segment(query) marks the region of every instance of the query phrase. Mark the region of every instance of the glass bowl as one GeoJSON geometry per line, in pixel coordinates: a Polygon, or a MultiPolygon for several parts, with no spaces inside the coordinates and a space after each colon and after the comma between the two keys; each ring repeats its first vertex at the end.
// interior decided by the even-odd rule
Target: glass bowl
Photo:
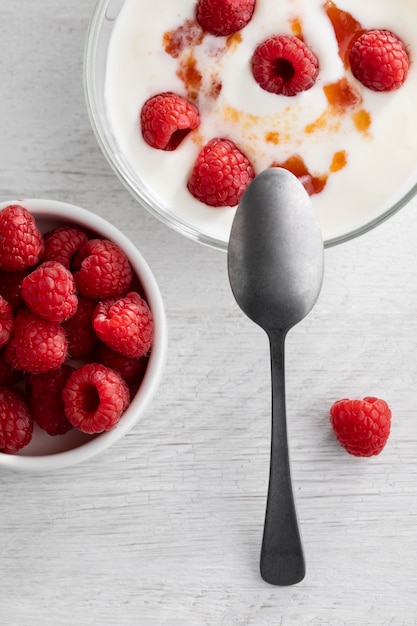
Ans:
{"type": "Polygon", "coordinates": [[[0,203],[0,210],[11,204],[23,205],[34,217],[41,232],[45,233],[64,224],[74,224],[99,237],[111,240],[122,248],[129,259],[133,272],[140,284],[152,313],[154,321],[154,339],[144,376],[138,388],[134,388],[130,404],[124,412],[119,421],[112,429],[95,435],[87,435],[74,428],[66,433],[52,436],[35,424],[32,438],[29,444],[13,455],[0,452],[0,468],[32,473],[55,470],[82,462],[102,453],[117,442],[135,426],[149,406],[159,386],[165,366],[167,347],[167,321],[162,297],[156,280],[149,266],[139,251],[125,235],[109,222],[92,212],[70,204],[54,200],[32,199],[20,199],[0,203]]]}
{"type": "MultiPolygon", "coordinates": [[[[198,218],[180,202],[172,206],[160,199],[155,189],[145,181],[142,172],[132,166],[113,131],[105,96],[107,56],[116,21],[124,4],[124,0],[98,0],[93,12],[87,34],[84,59],[84,86],[88,113],[98,144],[117,176],[142,207],[170,227],[193,240],[221,250],[227,250],[229,234],[235,208],[217,209],[203,207],[198,218]]],[[[398,135],[398,128],[389,133],[384,150],[378,148],[379,158],[390,160],[392,167],[387,171],[393,171],[398,178],[393,193],[384,193],[380,183],[388,176],[378,171],[377,163],[367,176],[361,168],[356,166],[355,175],[350,174],[349,182],[340,185],[332,180],[336,190],[332,192],[335,199],[324,211],[319,207],[317,211],[322,230],[325,247],[334,246],[364,233],[381,223],[410,201],[417,191],[417,169],[403,174],[397,155],[405,151],[397,141],[392,149],[388,147],[388,141],[394,142],[398,135]],[[362,198],[377,197],[370,209],[362,208],[362,198]],[[346,197],[354,186],[358,188],[354,201],[347,203],[346,197]],[[348,206],[339,210],[343,203],[348,206]]],[[[411,97],[401,111],[401,116],[391,111],[391,119],[398,119],[407,150],[411,142],[417,156],[417,125],[414,119],[413,102],[417,101],[417,66],[411,64],[408,81],[412,81],[411,97]]],[[[398,18],[398,27],[406,39],[417,39],[416,26],[398,18]]],[[[378,15],[378,0],[371,0],[368,13],[378,15]]],[[[382,120],[375,119],[375,133],[386,133],[382,120]]],[[[164,179],[164,170],[155,158],[155,181],[160,170],[160,180],[164,179]]],[[[373,93],[369,96],[371,103],[381,95],[373,93]]],[[[323,83],[317,86],[323,98],[323,83]]],[[[357,8],[360,2],[353,0],[351,5],[357,8]]],[[[370,157],[363,153],[362,158],[367,163],[370,157]]],[[[196,3],[190,0],[190,12],[196,3]]],[[[316,196],[312,196],[313,206],[316,202],[316,196]]],[[[390,105],[387,100],[387,110],[390,105]]]]}

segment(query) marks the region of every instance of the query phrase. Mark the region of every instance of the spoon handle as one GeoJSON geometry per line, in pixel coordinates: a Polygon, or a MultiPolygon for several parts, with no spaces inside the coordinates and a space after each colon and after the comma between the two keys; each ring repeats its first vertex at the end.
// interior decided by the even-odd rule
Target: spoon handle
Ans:
{"type": "Polygon", "coordinates": [[[284,364],[284,351],[285,333],[279,331],[269,334],[271,355],[272,395],[272,415],[271,454],[269,484],[260,565],[261,576],[266,582],[276,585],[289,585],[294,584],[302,580],[305,574],[305,564],[292,486],[287,435],[284,364]]]}

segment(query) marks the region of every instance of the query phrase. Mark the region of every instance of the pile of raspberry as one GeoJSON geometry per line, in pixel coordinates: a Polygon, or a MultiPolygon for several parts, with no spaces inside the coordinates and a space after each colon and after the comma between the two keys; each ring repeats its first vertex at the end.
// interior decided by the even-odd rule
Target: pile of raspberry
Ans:
{"type": "MultiPolygon", "coordinates": [[[[202,203],[213,207],[236,206],[255,175],[255,170],[249,158],[236,144],[226,137],[214,137],[199,151],[187,183],[188,191],[202,203]]],[[[277,33],[263,41],[255,48],[251,60],[251,70],[254,79],[261,89],[270,93],[291,97],[311,88],[319,75],[319,59],[300,36],[277,33]]],[[[410,61],[406,46],[394,33],[383,29],[373,29],[359,33],[350,43],[349,66],[354,78],[373,91],[391,91],[400,88],[407,77],[410,61]]],[[[143,105],[139,116],[142,135],[146,143],[157,150],[175,151],[187,135],[200,126],[200,112],[195,103],[177,93],[167,91],[153,95],[143,105]]],[[[255,8],[256,0],[198,0],[195,9],[195,24],[204,33],[226,38],[241,30],[251,21],[255,8]]]]}
{"type": "Polygon", "coordinates": [[[31,441],[35,423],[52,436],[63,434],[74,428],[90,435],[112,429],[119,421],[143,379],[153,342],[154,322],[139,282],[123,250],[115,243],[71,224],[60,226],[43,235],[34,218],[24,206],[18,204],[5,207],[0,213],[0,452],[14,454],[31,441]]]}

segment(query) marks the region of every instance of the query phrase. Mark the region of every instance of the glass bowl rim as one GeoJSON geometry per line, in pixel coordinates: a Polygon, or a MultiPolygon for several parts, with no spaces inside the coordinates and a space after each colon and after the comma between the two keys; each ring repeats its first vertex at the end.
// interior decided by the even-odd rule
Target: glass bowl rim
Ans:
{"type": "MultiPolygon", "coordinates": [[[[92,129],[100,148],[113,171],[119,180],[141,206],[145,208],[157,219],[177,232],[197,242],[212,248],[227,251],[229,243],[204,233],[172,214],[167,213],[164,209],[160,209],[152,200],[139,190],[134,179],[123,165],[116,162],[106,131],[102,124],[95,96],[95,65],[97,44],[99,33],[108,5],[113,0],[97,0],[91,16],[87,31],[84,50],[83,67],[83,85],[87,111],[92,129]]],[[[324,240],[324,248],[329,248],[354,239],[372,230],[395,214],[409,202],[417,193],[417,183],[415,183],[399,200],[383,212],[362,225],[339,235],[324,240]]]]}

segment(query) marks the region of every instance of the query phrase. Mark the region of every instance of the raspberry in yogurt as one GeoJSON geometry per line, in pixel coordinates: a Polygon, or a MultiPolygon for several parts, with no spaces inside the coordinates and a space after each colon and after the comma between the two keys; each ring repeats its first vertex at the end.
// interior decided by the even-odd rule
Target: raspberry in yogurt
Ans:
{"type": "Polygon", "coordinates": [[[249,163],[255,174],[271,166],[285,167],[300,178],[311,197],[321,224],[325,241],[335,240],[377,219],[403,198],[417,182],[417,119],[414,114],[414,104],[417,100],[417,75],[412,56],[417,45],[417,4],[412,0],[366,0],[256,0],[252,16],[241,29],[228,35],[215,35],[202,28],[196,18],[196,3],[190,0],[177,0],[173,3],[155,0],[151,15],[146,9],[145,0],[126,0],[114,26],[108,54],[106,72],[106,98],[107,114],[124,159],[131,171],[136,172],[157,203],[183,223],[225,248],[236,206],[210,206],[190,193],[189,179],[201,151],[214,139],[226,140],[232,143],[249,163]],[[299,39],[317,62],[317,71],[307,86],[289,95],[268,91],[256,80],[253,70],[254,53],[263,43],[279,36],[299,39]],[[174,150],[155,149],[144,140],[139,121],[143,105],[152,97],[164,93],[175,94],[198,109],[199,123],[186,131],[174,150]],[[367,72],[372,61],[364,60],[365,69],[354,73],[351,66],[353,52],[366,55],[370,39],[378,45],[385,32],[394,37],[391,44],[404,62],[403,73],[397,83],[393,78],[386,91],[377,91],[381,79],[367,72]],[[374,33],[362,42],[358,39],[367,32],[374,33]]]}

